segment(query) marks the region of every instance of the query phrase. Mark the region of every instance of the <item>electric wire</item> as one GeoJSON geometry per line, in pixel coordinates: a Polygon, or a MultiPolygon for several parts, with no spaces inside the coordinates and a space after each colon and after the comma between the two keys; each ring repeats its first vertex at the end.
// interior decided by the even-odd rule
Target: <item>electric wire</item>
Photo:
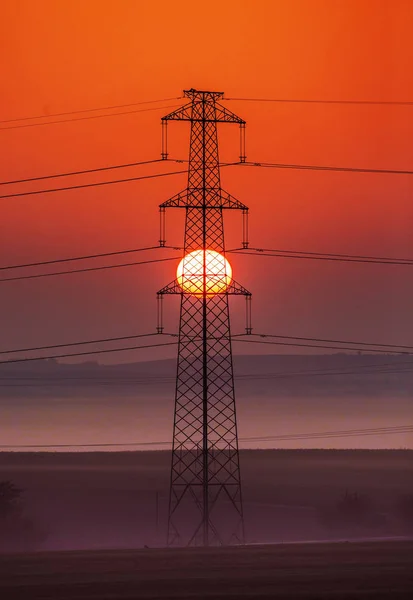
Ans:
{"type": "Polygon", "coordinates": [[[38,279],[42,278],[76,274],[81,273],[100,271],[122,268],[157,263],[181,259],[182,257],[173,256],[175,257],[169,257],[142,261],[138,261],[127,263],[122,263],[114,265],[105,265],[93,267],[88,267],[77,269],[47,273],[23,275],[14,277],[0,278],[0,283],[27,280],[38,279]]]}
{"type": "Polygon", "coordinates": [[[316,344],[291,342],[280,342],[261,340],[241,339],[238,337],[232,336],[233,341],[256,344],[261,344],[281,346],[296,347],[318,349],[330,349],[338,351],[342,351],[344,350],[353,352],[357,351],[358,352],[380,353],[388,355],[392,354],[413,355],[413,352],[409,352],[405,350],[395,351],[372,348],[362,348],[328,345],[320,345],[316,344]]]}
{"type": "MultiPolygon", "coordinates": [[[[344,366],[342,371],[338,370],[339,366],[323,369],[323,368],[298,371],[277,371],[268,373],[253,373],[235,374],[234,379],[242,381],[257,380],[267,380],[272,379],[314,376],[337,375],[366,375],[411,373],[413,369],[413,362],[408,363],[410,368],[403,367],[403,363],[392,363],[365,365],[344,366]],[[400,364],[403,368],[398,368],[400,364]]],[[[175,377],[158,375],[156,376],[142,376],[138,374],[127,376],[113,376],[107,375],[106,377],[100,374],[96,378],[95,374],[78,376],[79,375],[64,376],[60,374],[55,376],[46,375],[32,376],[3,376],[1,381],[15,381],[19,382],[23,381],[40,382],[47,385],[50,382],[55,382],[59,385],[68,381],[85,382],[96,384],[112,384],[116,385],[129,383],[134,384],[152,384],[171,383],[175,381],[175,377]]],[[[78,345],[80,344],[69,344],[67,345],[58,345],[46,347],[47,348],[55,348],[78,345]]],[[[148,336],[155,336],[158,334],[148,334],[148,336]]],[[[35,357],[41,361],[42,357],[35,357]]],[[[93,342],[83,342],[86,344],[93,342]]],[[[0,382],[0,387],[4,384],[0,382]]],[[[125,339],[129,339],[128,335],[125,339]]]]}
{"type": "Polygon", "coordinates": [[[58,259],[21,264],[17,264],[5,266],[0,266],[0,270],[6,270],[24,268],[32,267],[37,266],[44,266],[52,264],[62,263],[83,260],[93,259],[114,256],[143,251],[147,251],[159,248],[161,246],[150,246],[152,247],[147,247],[102,253],[72,257],[69,257],[58,259]]]}
{"type": "MultiPolygon", "coordinates": [[[[413,265],[413,259],[409,259],[401,258],[393,259],[389,257],[371,257],[355,255],[326,253],[319,253],[303,251],[288,251],[273,249],[248,248],[248,251],[241,248],[236,248],[225,251],[228,253],[245,253],[254,257],[258,253],[264,256],[284,257],[281,253],[287,252],[300,258],[309,258],[313,255],[327,259],[327,257],[342,258],[348,258],[343,262],[355,262],[350,259],[367,259],[367,261],[377,262],[381,264],[409,264],[413,265]]],[[[2,266],[0,266],[0,271],[14,269],[34,267],[76,261],[94,259],[121,255],[159,249],[165,249],[182,250],[182,246],[173,246],[171,245],[125,249],[123,250],[86,255],[72,257],[68,257],[50,260],[2,266]]]]}
{"type": "MultiPolygon", "coordinates": [[[[413,171],[407,170],[373,169],[366,169],[343,167],[320,166],[310,165],[294,165],[282,164],[233,162],[231,163],[224,163],[220,165],[221,167],[228,166],[235,166],[239,165],[259,167],[271,167],[283,169],[297,169],[327,171],[337,171],[367,173],[376,173],[399,175],[413,175],[413,171]]],[[[59,188],[53,188],[37,190],[1,195],[0,199],[5,199],[43,194],[59,192],[77,189],[81,189],[101,186],[125,183],[134,181],[187,173],[187,170],[181,170],[164,173],[126,178],[118,180],[114,180],[67,186],[59,188]]],[[[177,159],[176,162],[184,162],[177,159]]]]}
{"type": "Polygon", "coordinates": [[[286,258],[300,260],[326,261],[333,262],[348,263],[369,264],[392,265],[412,266],[413,262],[406,259],[371,259],[353,258],[349,256],[348,258],[341,257],[340,255],[317,255],[314,253],[296,253],[298,254],[278,252],[276,250],[269,252],[258,250],[251,248],[252,249],[232,250],[227,251],[228,253],[251,256],[261,256],[281,258],[286,258]]]}
{"type": "MultiPolygon", "coordinates": [[[[413,425],[406,425],[404,426],[398,426],[378,428],[355,429],[308,433],[303,433],[280,435],[247,436],[238,438],[240,442],[244,442],[253,441],[258,442],[303,440],[322,439],[336,438],[357,437],[369,435],[385,435],[413,433],[413,425]]],[[[160,440],[156,441],[143,442],[87,443],[82,444],[76,443],[72,444],[68,443],[62,444],[22,444],[18,445],[14,444],[4,444],[0,445],[1,449],[12,448],[67,448],[108,447],[171,446],[171,441],[160,440]]]]}
{"type": "MultiPolygon", "coordinates": [[[[114,180],[99,182],[67,186],[59,188],[53,188],[37,190],[32,190],[24,192],[1,195],[0,199],[5,199],[17,197],[36,195],[46,193],[52,193],[77,189],[87,188],[124,183],[135,181],[180,174],[187,174],[189,170],[185,169],[185,170],[174,171],[170,172],[126,178],[118,180],[114,180]]],[[[159,162],[170,162],[185,163],[189,161],[182,159],[159,159],[159,162]]],[[[229,163],[224,163],[220,164],[220,167],[232,166],[238,164],[238,162],[231,162],[229,163]]],[[[45,178],[49,178],[48,176],[44,176],[45,178]]],[[[55,175],[50,176],[55,178],[55,175]]],[[[119,167],[122,168],[123,164],[119,167]]],[[[111,166],[106,169],[112,168],[111,166]]],[[[114,168],[118,168],[115,165],[114,168]]]]}
{"type": "Polygon", "coordinates": [[[295,372],[280,372],[260,374],[253,374],[239,375],[235,377],[238,380],[252,380],[250,381],[259,380],[283,379],[333,376],[384,375],[393,375],[398,374],[411,373],[413,369],[413,363],[410,363],[410,368],[392,368],[393,367],[397,367],[397,362],[393,365],[389,365],[390,368],[379,368],[379,365],[354,366],[356,370],[349,371],[350,367],[344,367],[345,370],[341,371],[336,367],[324,370],[319,369],[295,372]]]}
{"type": "Polygon", "coordinates": [[[60,263],[101,258],[106,257],[116,256],[144,251],[148,251],[163,248],[177,250],[181,250],[183,247],[175,246],[161,246],[154,246],[128,249],[116,251],[71,257],[41,261],[30,263],[17,264],[5,266],[0,266],[0,271],[32,267],[37,266],[43,266],[60,263]]]}
{"type": "Polygon", "coordinates": [[[228,97],[221,100],[234,101],[261,102],[280,103],[316,104],[358,105],[373,105],[402,106],[413,106],[413,101],[387,101],[353,100],[344,100],[312,99],[277,98],[257,98],[235,97],[228,97]]]}
{"type": "Polygon", "coordinates": [[[52,121],[48,121],[32,123],[25,123],[0,127],[0,130],[9,130],[51,125],[58,124],[75,122],[98,119],[112,117],[121,116],[140,113],[158,110],[164,110],[172,108],[176,108],[180,105],[175,104],[171,105],[156,107],[123,111],[122,112],[108,113],[96,115],[91,115],[66,119],[60,119],[52,121]]]}
{"type": "MultiPolygon", "coordinates": [[[[43,119],[102,111],[106,111],[132,107],[137,106],[184,99],[184,96],[177,96],[160,99],[144,101],[113,105],[102,106],[93,108],[76,110],[39,115],[0,120],[0,124],[43,119]]],[[[292,103],[341,104],[379,105],[405,105],[409,106],[413,105],[413,101],[380,101],[358,100],[299,99],[291,98],[257,98],[235,97],[221,98],[225,101],[244,101],[261,102],[292,103]]]]}
{"type": "Polygon", "coordinates": [[[44,180],[88,174],[118,169],[134,167],[144,165],[161,162],[165,162],[167,160],[174,163],[173,159],[153,159],[144,161],[113,165],[76,171],[53,174],[26,178],[15,180],[4,181],[0,182],[0,185],[11,185],[44,180]]]}
{"type": "Polygon", "coordinates": [[[248,440],[280,439],[287,440],[292,438],[295,439],[302,436],[306,439],[323,436],[323,437],[342,436],[364,435],[372,433],[377,434],[381,434],[387,432],[391,433],[406,432],[413,432],[413,425],[402,425],[398,426],[393,426],[373,428],[342,430],[337,430],[322,432],[295,434],[285,434],[274,436],[270,435],[266,436],[261,436],[249,437],[248,440]]]}
{"type": "Polygon", "coordinates": [[[247,334],[263,338],[275,338],[291,340],[307,341],[324,343],[345,344],[350,344],[360,346],[378,347],[397,348],[404,349],[413,350],[413,346],[398,344],[381,343],[357,341],[343,340],[338,340],[318,338],[308,337],[304,337],[281,335],[269,334],[257,333],[247,334]]]}
{"type": "Polygon", "coordinates": [[[115,109],[124,108],[141,105],[148,104],[152,104],[156,103],[169,101],[183,99],[182,95],[177,97],[173,97],[161,99],[145,101],[141,101],[132,103],[91,108],[87,109],[75,110],[57,113],[53,113],[48,115],[42,115],[21,117],[12,119],[0,120],[0,124],[20,121],[50,118],[61,116],[76,114],[80,114],[84,113],[115,109]]]}
{"type": "MultiPolygon", "coordinates": [[[[386,350],[369,347],[365,348],[366,342],[347,342],[328,340],[334,343],[339,344],[343,343],[363,345],[363,348],[313,344],[305,344],[289,342],[278,342],[262,340],[258,340],[242,339],[242,336],[250,337],[255,335],[262,338],[271,337],[280,337],[288,339],[310,339],[317,340],[317,338],[297,338],[290,336],[275,336],[271,334],[237,334],[230,337],[234,341],[253,343],[258,343],[276,345],[324,349],[344,350],[374,353],[383,353],[387,355],[412,355],[413,353],[402,350],[386,350]]],[[[15,349],[1,350],[0,354],[7,354],[38,351],[58,348],[71,347],[90,344],[114,342],[160,335],[171,337],[179,337],[176,333],[148,333],[144,334],[135,334],[127,336],[121,336],[106,338],[86,340],[64,343],[15,349]]],[[[24,362],[28,360],[45,360],[73,356],[114,352],[135,349],[128,347],[111,349],[93,350],[76,354],[70,354],[46,356],[34,357],[25,357],[21,359],[0,361],[0,364],[8,364],[14,362],[24,362]]],[[[377,365],[366,365],[365,368],[379,367],[386,366],[398,367],[402,364],[408,364],[413,366],[413,363],[398,363],[388,363],[377,365]]],[[[411,348],[408,346],[402,346],[388,345],[392,348],[411,348]]],[[[284,375],[281,373],[277,373],[273,375],[284,375]]],[[[384,346],[384,344],[379,344],[379,346],[384,346]]],[[[337,370],[338,366],[333,368],[337,370]]],[[[263,375],[257,374],[257,377],[263,375]]]]}
{"type": "MultiPolygon", "coordinates": [[[[385,261],[383,262],[392,261],[413,263],[413,258],[388,257],[382,256],[360,255],[325,252],[304,251],[280,249],[273,249],[253,247],[248,247],[247,250],[252,252],[267,253],[276,253],[306,255],[312,255],[316,256],[340,258],[359,259],[363,259],[377,261],[385,261]]],[[[233,252],[243,250],[242,248],[235,248],[231,250],[227,250],[227,252],[233,252]]]]}
{"type": "MultiPolygon", "coordinates": [[[[67,389],[70,384],[79,387],[112,386],[117,387],[128,386],[169,385],[175,383],[175,379],[173,376],[133,377],[88,377],[82,376],[60,377],[27,377],[23,376],[17,377],[11,377],[7,376],[2,378],[0,384],[0,388],[7,387],[12,388],[31,387],[29,388],[63,387],[67,389]],[[14,383],[5,383],[10,381],[14,383]]],[[[398,375],[412,372],[413,368],[405,368],[399,369],[395,368],[381,369],[373,368],[370,370],[338,371],[337,368],[333,370],[319,370],[296,372],[281,372],[258,374],[251,374],[235,375],[234,379],[241,382],[246,381],[290,379],[314,377],[336,376],[379,375],[398,375]]],[[[413,367],[412,362],[409,367],[413,367]]]]}
{"type": "Polygon", "coordinates": [[[99,354],[113,353],[136,350],[143,349],[177,345],[177,342],[173,341],[174,342],[166,342],[154,344],[116,348],[108,349],[100,349],[81,352],[60,354],[51,356],[41,357],[26,357],[0,361],[0,365],[29,362],[43,360],[48,360],[52,359],[85,356],[99,354]]]}
{"type": "MultiPolygon", "coordinates": [[[[123,341],[132,339],[136,339],[146,337],[156,336],[161,335],[155,332],[150,333],[138,334],[125,336],[121,336],[105,338],[86,340],[50,345],[39,346],[5,350],[0,350],[0,354],[7,354],[25,352],[29,352],[53,349],[57,348],[70,347],[76,346],[119,341],[123,341]]],[[[163,335],[169,335],[167,334],[161,334],[163,335]]]]}
{"type": "Polygon", "coordinates": [[[268,168],[302,170],[321,171],[344,172],[359,173],[382,174],[403,175],[413,175],[413,170],[407,170],[389,169],[367,168],[345,167],[338,166],[320,165],[291,164],[283,163],[271,163],[252,161],[246,161],[244,162],[235,163],[239,165],[268,168]]]}
{"type": "Polygon", "coordinates": [[[179,170],[170,172],[148,175],[132,177],[122,179],[74,185],[56,188],[37,190],[1,195],[0,199],[5,199],[52,193],[59,192],[103,186],[120,184],[135,181],[151,179],[173,175],[187,173],[187,170],[179,170]]]}

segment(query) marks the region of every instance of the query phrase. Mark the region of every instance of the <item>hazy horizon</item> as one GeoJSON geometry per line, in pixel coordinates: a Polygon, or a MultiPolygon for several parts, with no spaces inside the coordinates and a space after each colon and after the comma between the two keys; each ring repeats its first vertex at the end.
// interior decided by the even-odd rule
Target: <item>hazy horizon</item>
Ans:
{"type": "MultiPolygon", "coordinates": [[[[319,355],[234,355],[238,428],[241,448],[412,448],[411,397],[413,390],[413,371],[405,366],[406,357],[359,355],[338,353],[319,355]],[[304,436],[318,433],[323,435],[314,439],[271,440],[267,441],[246,439],[267,436],[304,436]],[[403,433],[391,433],[391,427],[408,427],[403,433]],[[348,432],[341,436],[327,437],[326,432],[348,432]],[[368,429],[384,428],[380,435],[374,435],[368,429]],[[354,430],[363,430],[356,436],[354,430]]],[[[172,437],[176,359],[106,365],[91,361],[75,364],[65,364],[52,361],[10,365],[1,369],[0,402],[2,417],[0,424],[1,446],[40,444],[114,444],[112,450],[128,448],[127,444],[142,444],[141,449],[170,447],[172,437]]]]}

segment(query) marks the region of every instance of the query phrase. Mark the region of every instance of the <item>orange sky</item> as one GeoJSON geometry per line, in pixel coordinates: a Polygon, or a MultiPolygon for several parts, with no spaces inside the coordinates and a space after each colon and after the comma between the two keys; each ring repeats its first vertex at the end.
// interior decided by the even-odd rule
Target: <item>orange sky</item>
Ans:
{"type": "MultiPolygon", "coordinates": [[[[187,88],[223,90],[228,97],[307,98],[381,100],[413,100],[413,4],[408,0],[321,0],[172,2],[2,0],[0,24],[1,89],[0,110],[1,120],[179,96],[187,88]]],[[[253,245],[300,250],[413,257],[413,177],[403,177],[233,168],[222,172],[223,187],[251,207],[251,240],[253,245]]],[[[234,277],[254,293],[254,325],[257,330],[295,335],[332,337],[413,344],[411,313],[413,290],[409,267],[358,266],[276,259],[233,257],[234,277]]],[[[124,185],[1,201],[0,238],[0,264],[8,264],[150,245],[158,241],[158,204],[185,186],[185,176],[124,185]]],[[[174,263],[3,285],[0,296],[1,346],[6,348],[142,332],[155,328],[155,292],[174,277],[174,263]]],[[[228,102],[228,107],[247,120],[247,152],[249,160],[371,167],[413,169],[413,107],[270,104],[228,102]]],[[[4,180],[155,158],[160,152],[160,117],[172,109],[45,126],[0,130],[0,179],[4,180]]],[[[172,156],[187,158],[188,124],[171,123],[170,149],[172,156]]],[[[237,128],[223,132],[222,159],[235,159],[238,155],[237,128]]],[[[240,241],[240,219],[229,214],[226,221],[229,246],[240,241]]],[[[172,215],[168,241],[182,243],[182,219],[172,215]]],[[[121,171],[124,176],[169,170],[171,164],[121,171]]],[[[177,325],[177,303],[171,300],[168,315],[171,330],[177,325]]],[[[234,327],[242,327],[240,300],[234,300],[234,327]]],[[[101,176],[70,179],[71,183],[101,180],[101,176]]],[[[11,190],[37,189],[33,183],[11,190]]]]}

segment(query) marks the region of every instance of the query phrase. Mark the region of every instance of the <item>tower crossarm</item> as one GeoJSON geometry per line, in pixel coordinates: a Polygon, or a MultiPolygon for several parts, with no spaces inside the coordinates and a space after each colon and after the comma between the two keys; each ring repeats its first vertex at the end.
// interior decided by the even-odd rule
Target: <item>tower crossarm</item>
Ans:
{"type": "MultiPolygon", "coordinates": [[[[233,279],[224,292],[220,293],[213,294],[217,296],[234,295],[238,295],[251,296],[252,294],[248,290],[235,281],[233,279]]],[[[191,295],[184,292],[177,279],[176,279],[167,285],[157,292],[157,295],[176,294],[187,295],[191,295]]]]}
{"type": "Polygon", "coordinates": [[[234,280],[233,279],[225,292],[225,293],[229,295],[242,295],[251,297],[253,295],[248,290],[234,280]]]}
{"type": "Polygon", "coordinates": [[[184,91],[184,96],[191,98],[191,102],[186,104],[163,117],[162,121],[176,120],[180,121],[222,123],[237,123],[244,126],[246,122],[226,107],[217,102],[217,99],[223,97],[223,92],[214,92],[191,90],[184,91]],[[202,114],[202,111],[197,110],[198,105],[202,105],[204,103],[213,103],[215,110],[213,115],[208,115],[202,114]]]}
{"type": "MultiPolygon", "coordinates": [[[[248,207],[233,196],[227,192],[221,189],[217,193],[209,195],[208,203],[205,208],[237,209],[247,211],[248,207]]],[[[160,206],[161,209],[168,208],[204,208],[199,206],[199,202],[196,194],[186,189],[164,202],[160,206]]]]}

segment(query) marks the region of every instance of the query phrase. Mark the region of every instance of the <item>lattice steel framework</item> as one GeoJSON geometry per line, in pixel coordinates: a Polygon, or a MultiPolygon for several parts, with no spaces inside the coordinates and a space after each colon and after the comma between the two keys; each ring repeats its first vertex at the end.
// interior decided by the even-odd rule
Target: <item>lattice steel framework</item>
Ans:
{"type": "MultiPolygon", "coordinates": [[[[213,545],[244,541],[244,528],[238,444],[228,298],[230,294],[242,294],[249,300],[252,294],[233,280],[224,292],[211,295],[206,293],[206,266],[204,253],[203,285],[197,294],[184,292],[176,279],[157,293],[161,300],[165,294],[181,294],[181,300],[170,491],[167,545],[213,545]]],[[[163,118],[163,140],[166,141],[166,124],[172,120],[189,121],[191,125],[188,179],[187,189],[160,205],[161,218],[168,207],[184,208],[186,212],[184,247],[184,256],[195,250],[213,250],[225,255],[223,209],[240,209],[245,217],[248,210],[246,206],[221,189],[217,131],[217,123],[238,123],[241,128],[241,161],[245,160],[243,138],[246,122],[217,102],[224,94],[217,92],[198,91],[192,89],[183,93],[191,101],[163,118]]],[[[165,245],[164,225],[161,225],[161,245],[165,245]]],[[[163,158],[167,158],[166,142],[162,151],[163,158]]],[[[244,248],[248,243],[245,238],[246,227],[244,226],[244,248]]]]}

